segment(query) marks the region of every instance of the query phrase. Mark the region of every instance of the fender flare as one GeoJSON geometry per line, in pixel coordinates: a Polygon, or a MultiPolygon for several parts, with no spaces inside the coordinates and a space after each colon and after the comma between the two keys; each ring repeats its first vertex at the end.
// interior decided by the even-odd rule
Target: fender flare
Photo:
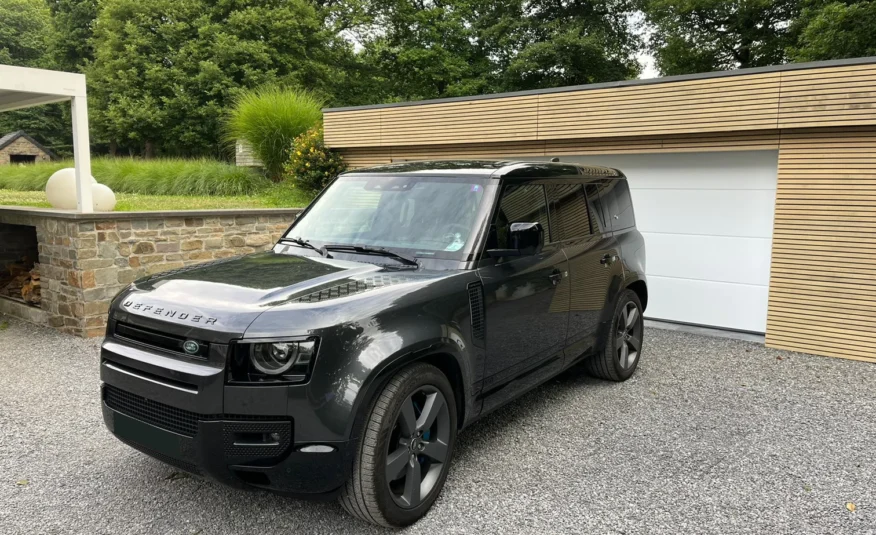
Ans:
{"type": "MultiPolygon", "coordinates": [[[[461,376],[460,386],[462,391],[458,393],[457,398],[458,411],[462,410],[459,421],[461,426],[464,419],[470,416],[470,405],[473,398],[471,394],[471,372],[466,360],[461,354],[453,342],[447,339],[437,340],[408,347],[385,359],[368,374],[354,402],[351,413],[353,417],[349,423],[346,432],[350,440],[358,440],[370,407],[385,385],[398,371],[408,365],[440,355],[449,355],[454,359],[461,376]]],[[[448,378],[452,385],[454,378],[448,378]]]]}

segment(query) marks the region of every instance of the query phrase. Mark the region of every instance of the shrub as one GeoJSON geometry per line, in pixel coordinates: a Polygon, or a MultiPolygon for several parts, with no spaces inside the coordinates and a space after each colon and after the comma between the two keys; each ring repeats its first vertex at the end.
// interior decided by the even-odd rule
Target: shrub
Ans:
{"type": "Polygon", "coordinates": [[[239,139],[246,140],[252,147],[254,154],[263,162],[268,176],[275,180],[281,179],[284,165],[288,160],[290,149],[295,138],[321,122],[323,102],[310,91],[287,89],[274,86],[268,86],[242,93],[235,101],[226,124],[226,135],[230,144],[239,139]]]}
{"type": "MultiPolygon", "coordinates": [[[[121,193],[134,193],[156,195],[211,195],[215,196],[248,195],[264,191],[271,186],[270,182],[259,173],[251,169],[238,167],[215,160],[170,158],[150,160],[138,160],[126,158],[94,158],[92,162],[92,174],[98,182],[105,184],[115,191],[121,193]]],[[[44,190],[48,178],[57,170],[75,165],[72,160],[55,162],[21,165],[0,166],[0,189],[31,191],[44,190]]]]}
{"type": "Polygon", "coordinates": [[[319,127],[309,130],[295,139],[290,157],[285,169],[287,175],[294,185],[306,191],[315,192],[320,190],[339,174],[346,169],[346,164],[341,155],[325,146],[323,139],[323,128],[319,127]]]}

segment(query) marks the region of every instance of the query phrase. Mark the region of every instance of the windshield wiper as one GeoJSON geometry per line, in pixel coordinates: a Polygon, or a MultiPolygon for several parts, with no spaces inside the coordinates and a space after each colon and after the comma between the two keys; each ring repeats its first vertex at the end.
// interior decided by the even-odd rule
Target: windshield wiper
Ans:
{"type": "Polygon", "coordinates": [[[342,244],[327,244],[322,247],[325,252],[334,250],[339,251],[347,251],[368,254],[374,254],[389,257],[397,260],[407,266],[418,267],[419,265],[415,257],[383,248],[365,246],[342,244]]]}
{"type": "Polygon", "coordinates": [[[324,257],[331,258],[327,251],[322,248],[318,248],[309,242],[309,240],[305,240],[300,237],[291,238],[285,237],[280,239],[281,242],[290,242],[302,247],[311,249],[317,252],[324,257]]]}

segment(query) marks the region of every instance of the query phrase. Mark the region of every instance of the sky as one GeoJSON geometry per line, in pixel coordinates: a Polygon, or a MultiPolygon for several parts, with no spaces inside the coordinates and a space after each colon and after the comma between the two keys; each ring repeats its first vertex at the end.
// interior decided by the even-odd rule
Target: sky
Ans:
{"type": "Polygon", "coordinates": [[[652,55],[646,53],[642,53],[637,56],[637,58],[644,68],[639,76],[639,79],[655,78],[660,76],[656,68],[654,59],[652,55]]]}

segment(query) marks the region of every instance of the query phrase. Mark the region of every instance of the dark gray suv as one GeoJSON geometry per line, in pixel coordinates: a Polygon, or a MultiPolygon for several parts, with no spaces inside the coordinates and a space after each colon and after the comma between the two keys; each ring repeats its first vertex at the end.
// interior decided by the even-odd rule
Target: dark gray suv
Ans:
{"type": "Polygon", "coordinates": [[[458,430],[578,362],[598,377],[621,382],[631,376],[641,358],[644,310],[647,305],[644,240],[636,229],[629,189],[621,171],[551,162],[441,161],[398,164],[347,173],[337,179],[303,212],[271,251],[203,264],[138,280],[113,300],[101,356],[103,414],[107,427],[123,442],[170,465],[238,487],[267,489],[297,496],[338,496],[346,511],[369,522],[389,526],[409,525],[425,514],[444,486],[458,430]]]}

